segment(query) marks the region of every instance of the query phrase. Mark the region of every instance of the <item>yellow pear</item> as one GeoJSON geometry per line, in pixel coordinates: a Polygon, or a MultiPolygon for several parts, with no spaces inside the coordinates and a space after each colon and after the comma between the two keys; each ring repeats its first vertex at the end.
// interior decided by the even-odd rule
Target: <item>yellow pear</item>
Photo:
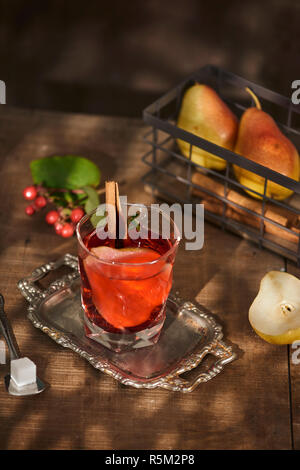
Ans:
{"type": "Polygon", "coordinates": [[[288,273],[277,271],[271,271],[265,275],[261,281],[259,291],[249,310],[249,322],[256,333],[267,342],[275,344],[291,344],[295,341],[300,339],[300,280],[296,277],[288,273]]]}
{"type": "MultiPolygon", "coordinates": [[[[196,83],[185,92],[180,109],[177,126],[197,136],[205,139],[227,149],[232,150],[235,143],[238,127],[238,121],[236,117],[215,91],[210,87],[204,84],[200,84],[196,83]]],[[[223,170],[226,166],[225,160],[197,147],[193,146],[191,158],[193,162],[205,167],[219,170],[223,170]]],[[[189,158],[190,154],[190,144],[178,138],[177,142],[183,155],[189,158]]]]}
{"type": "MultiPolygon", "coordinates": [[[[246,90],[253,96],[256,106],[247,109],[243,114],[240,122],[237,140],[234,151],[239,154],[255,162],[293,179],[299,181],[299,156],[297,150],[293,144],[279,129],[277,125],[271,116],[262,110],[259,101],[252,91],[247,88],[246,90]]],[[[265,178],[238,166],[234,165],[235,176],[240,183],[261,194],[264,193],[265,178]]],[[[293,191],[269,180],[267,184],[266,195],[278,200],[282,200],[291,195],[293,191]]],[[[256,198],[261,199],[260,196],[246,190],[247,193],[256,198]]]]}

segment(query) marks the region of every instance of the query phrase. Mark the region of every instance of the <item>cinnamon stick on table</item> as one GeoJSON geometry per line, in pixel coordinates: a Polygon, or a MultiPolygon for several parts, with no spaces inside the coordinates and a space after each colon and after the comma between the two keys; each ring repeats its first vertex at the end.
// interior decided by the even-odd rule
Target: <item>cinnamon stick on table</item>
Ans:
{"type": "Polygon", "coordinates": [[[125,220],[120,202],[119,193],[118,182],[110,181],[105,183],[106,202],[106,206],[108,226],[109,234],[110,238],[115,239],[115,248],[122,248],[124,244],[123,242],[126,237],[127,239],[127,221],[125,220]]]}
{"type": "MultiPolygon", "coordinates": [[[[259,230],[261,225],[261,218],[256,216],[262,214],[262,202],[249,197],[231,189],[229,189],[225,197],[228,201],[226,209],[225,216],[232,219],[255,228],[259,230]],[[243,207],[238,207],[234,205],[230,205],[230,201],[236,204],[243,207]],[[255,214],[248,213],[243,208],[250,210],[255,214]]],[[[295,233],[291,233],[272,223],[264,219],[264,229],[266,233],[270,233],[288,241],[295,243],[299,243],[299,230],[297,226],[298,222],[298,216],[292,212],[268,202],[266,204],[264,216],[282,226],[291,229],[295,233]]],[[[192,178],[192,182],[219,196],[224,197],[224,184],[218,182],[206,175],[196,172],[192,178]]],[[[207,193],[199,188],[194,188],[192,192],[202,198],[207,210],[219,215],[223,215],[224,204],[222,201],[207,193]]]]}

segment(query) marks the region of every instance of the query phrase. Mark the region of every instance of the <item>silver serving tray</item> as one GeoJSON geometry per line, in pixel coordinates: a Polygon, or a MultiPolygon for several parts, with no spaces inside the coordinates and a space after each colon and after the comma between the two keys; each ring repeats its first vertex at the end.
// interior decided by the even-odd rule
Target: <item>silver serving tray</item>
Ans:
{"type": "Polygon", "coordinates": [[[221,326],[216,323],[212,316],[203,311],[191,302],[185,302],[173,296],[168,298],[166,320],[160,338],[156,345],[128,352],[116,353],[111,351],[85,336],[83,322],[83,312],[80,299],[80,280],[77,257],[67,254],[57,261],[48,263],[34,270],[30,276],[18,282],[18,287],[29,303],[28,312],[28,317],[36,327],[40,329],[59,344],[72,350],[88,361],[97,369],[111,376],[123,384],[138,388],[154,388],[159,387],[174,391],[191,392],[198,385],[211,379],[223,370],[224,366],[234,360],[236,356],[231,347],[225,344],[222,340],[223,335],[221,326]],[[44,289],[39,286],[37,282],[52,271],[56,270],[63,266],[68,266],[71,272],[52,282],[48,288],[44,289]],[[208,353],[215,357],[213,364],[207,370],[200,372],[192,379],[188,380],[180,375],[197,367],[208,353]]]}

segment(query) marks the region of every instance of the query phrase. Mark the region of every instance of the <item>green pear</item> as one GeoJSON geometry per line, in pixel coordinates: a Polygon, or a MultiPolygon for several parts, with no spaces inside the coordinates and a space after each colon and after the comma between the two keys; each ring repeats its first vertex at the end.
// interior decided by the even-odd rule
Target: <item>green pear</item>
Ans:
{"type": "MultiPolygon", "coordinates": [[[[299,156],[297,150],[291,141],[281,132],[276,123],[271,116],[262,110],[259,100],[253,92],[248,88],[246,88],[253,98],[256,106],[248,108],[243,114],[240,123],[236,145],[234,151],[239,154],[257,163],[298,181],[299,179],[299,156]]],[[[264,193],[265,178],[257,174],[244,169],[240,166],[234,165],[235,176],[240,183],[261,194],[264,193]]],[[[270,180],[267,182],[266,195],[275,199],[282,200],[291,195],[293,191],[270,180]]],[[[252,192],[246,190],[247,193],[256,198],[261,199],[261,197],[252,192]]]]}
{"type": "MultiPolygon", "coordinates": [[[[178,127],[227,149],[232,150],[235,144],[238,128],[238,121],[236,117],[229,108],[214,90],[210,87],[204,84],[196,83],[185,92],[180,109],[177,125],[178,127]]],[[[191,158],[193,162],[205,167],[219,170],[223,170],[226,166],[226,161],[200,148],[193,146],[191,158]]],[[[190,144],[178,138],[177,142],[183,155],[189,158],[190,152],[190,144]]]]}

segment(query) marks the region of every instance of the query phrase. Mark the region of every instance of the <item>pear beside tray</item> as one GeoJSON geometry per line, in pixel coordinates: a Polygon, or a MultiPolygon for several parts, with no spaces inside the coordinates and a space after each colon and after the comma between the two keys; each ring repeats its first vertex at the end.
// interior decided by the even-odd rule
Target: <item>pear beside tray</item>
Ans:
{"type": "Polygon", "coordinates": [[[77,257],[67,254],[57,261],[48,263],[34,270],[30,276],[18,282],[18,288],[29,303],[28,310],[28,317],[36,327],[40,329],[59,344],[72,350],[91,363],[91,365],[123,384],[138,388],[154,388],[159,387],[174,391],[191,392],[201,383],[206,382],[214,377],[223,370],[224,366],[234,360],[236,356],[231,347],[225,344],[222,340],[223,335],[221,326],[216,323],[212,316],[204,312],[191,302],[184,302],[176,297],[170,296],[167,302],[166,320],[159,340],[156,345],[122,353],[115,353],[85,336],[83,321],[83,311],[80,298],[80,278],[77,257]],[[48,288],[43,290],[37,285],[37,281],[43,278],[50,272],[63,266],[68,266],[71,272],[51,283],[48,288]],[[191,380],[180,377],[180,375],[197,367],[208,353],[215,357],[214,362],[205,372],[201,372],[191,380]]]}

